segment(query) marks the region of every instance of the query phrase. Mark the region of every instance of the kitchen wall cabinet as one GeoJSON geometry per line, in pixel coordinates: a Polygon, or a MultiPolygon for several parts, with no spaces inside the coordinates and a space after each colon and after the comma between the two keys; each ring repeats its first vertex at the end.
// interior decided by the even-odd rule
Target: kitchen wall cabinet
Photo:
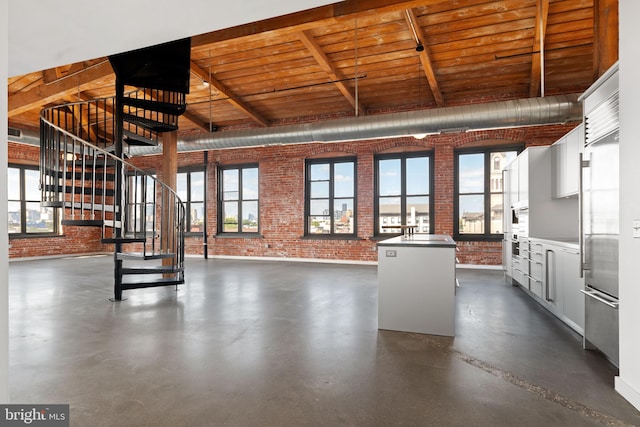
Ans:
{"type": "Polygon", "coordinates": [[[580,169],[579,158],[580,153],[584,145],[584,126],[580,124],[551,146],[552,172],[552,198],[577,197],[579,190],[580,169]]]}
{"type": "Polygon", "coordinates": [[[553,199],[551,193],[551,148],[548,146],[528,147],[507,166],[509,181],[509,205],[504,205],[505,215],[509,215],[513,209],[519,209],[525,213],[526,219],[519,227],[519,236],[543,238],[578,238],[578,208],[577,199],[553,199]]]}

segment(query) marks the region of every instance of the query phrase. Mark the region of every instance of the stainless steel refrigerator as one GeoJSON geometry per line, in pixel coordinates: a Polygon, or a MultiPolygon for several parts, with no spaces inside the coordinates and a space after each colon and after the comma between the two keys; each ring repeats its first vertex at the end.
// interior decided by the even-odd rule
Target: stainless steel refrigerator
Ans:
{"type": "Polygon", "coordinates": [[[601,98],[599,103],[590,111],[586,111],[585,120],[586,134],[584,152],[582,156],[581,227],[582,266],[585,279],[585,313],[584,346],[588,349],[598,349],[617,367],[619,358],[619,329],[618,310],[619,300],[618,283],[619,197],[619,186],[618,95],[616,84],[614,93],[609,96],[601,98]]]}

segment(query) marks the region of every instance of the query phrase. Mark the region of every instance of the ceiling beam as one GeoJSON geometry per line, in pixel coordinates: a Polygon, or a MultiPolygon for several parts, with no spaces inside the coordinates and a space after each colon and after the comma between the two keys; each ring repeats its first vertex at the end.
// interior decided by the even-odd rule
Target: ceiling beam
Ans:
{"type": "Polygon", "coordinates": [[[236,108],[246,114],[259,124],[266,127],[270,123],[258,113],[240,99],[228,88],[224,84],[213,77],[210,77],[210,73],[205,70],[193,61],[191,61],[191,71],[204,81],[216,88],[217,91],[230,103],[236,108]]]}
{"type": "Polygon", "coordinates": [[[347,86],[343,80],[343,76],[340,76],[338,71],[312,35],[307,31],[302,31],[298,33],[300,39],[307,49],[333,82],[338,89],[356,111],[359,115],[366,115],[366,110],[356,97],[354,92],[347,86]]]}
{"type": "Polygon", "coordinates": [[[530,87],[529,96],[532,97],[544,96],[542,85],[543,77],[541,73],[544,73],[543,65],[545,49],[544,41],[545,37],[549,11],[549,6],[550,0],[538,0],[537,2],[534,38],[532,49],[533,54],[532,58],[530,78],[530,87]]]}
{"type": "Polygon", "coordinates": [[[265,36],[268,32],[270,37],[274,37],[286,34],[290,34],[334,24],[339,21],[352,20],[355,16],[372,15],[383,13],[402,11],[406,9],[432,4],[441,3],[442,0],[371,0],[364,1],[357,0],[347,0],[332,4],[268,19],[245,25],[241,25],[196,36],[191,38],[192,48],[195,48],[213,43],[226,41],[243,37],[260,35],[265,36]]]}
{"type": "Polygon", "coordinates": [[[417,18],[413,9],[405,9],[405,19],[412,33],[412,38],[414,35],[417,39],[417,43],[423,47],[423,50],[419,52],[419,58],[423,68],[437,106],[441,107],[445,105],[444,99],[436,76],[434,70],[425,36],[417,20],[417,18]]]}
{"type": "Polygon", "coordinates": [[[85,69],[73,75],[74,78],[61,78],[48,85],[40,85],[24,92],[19,92],[9,96],[8,103],[8,118],[25,112],[40,105],[57,101],[61,98],[83,90],[90,87],[91,83],[99,79],[113,75],[112,67],[108,61],[104,61],[94,66],[85,69]]]}
{"type": "Polygon", "coordinates": [[[619,29],[618,0],[594,0],[594,81],[605,73],[618,59],[619,55],[618,47],[619,41],[619,29]]]}

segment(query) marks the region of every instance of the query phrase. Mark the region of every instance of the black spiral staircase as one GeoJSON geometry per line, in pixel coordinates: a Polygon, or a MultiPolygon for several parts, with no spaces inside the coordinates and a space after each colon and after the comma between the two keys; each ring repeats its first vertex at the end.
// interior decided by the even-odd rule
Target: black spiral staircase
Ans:
{"type": "Polygon", "coordinates": [[[114,245],[114,300],[120,301],[124,290],[158,286],[177,285],[184,283],[185,206],[174,190],[151,174],[140,169],[125,160],[127,147],[133,145],[158,145],[164,133],[178,130],[178,116],[185,111],[189,82],[189,59],[190,43],[189,39],[109,57],[116,74],[116,96],[50,107],[41,111],[40,130],[40,184],[42,205],[60,208],[62,226],[101,227],[101,243],[114,245]]]}

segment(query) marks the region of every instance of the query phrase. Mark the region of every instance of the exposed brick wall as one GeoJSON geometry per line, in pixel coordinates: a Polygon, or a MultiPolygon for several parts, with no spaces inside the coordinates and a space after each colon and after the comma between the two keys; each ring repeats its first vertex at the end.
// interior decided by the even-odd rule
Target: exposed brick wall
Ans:
{"type": "MultiPolygon", "coordinates": [[[[63,235],[57,236],[16,238],[10,237],[9,257],[14,258],[46,256],[65,254],[83,254],[110,251],[109,247],[100,243],[101,229],[97,227],[68,227],[63,227],[63,235]]],[[[8,163],[38,165],[39,159],[39,148],[34,146],[9,142],[8,147],[8,163]]]]}
{"type": "MultiPolygon", "coordinates": [[[[435,232],[441,234],[453,234],[454,154],[456,149],[476,144],[493,146],[518,144],[533,145],[549,145],[573,128],[576,124],[437,135],[419,141],[409,137],[379,140],[322,144],[306,144],[215,150],[208,151],[207,198],[208,236],[215,236],[217,228],[217,166],[258,163],[260,176],[260,238],[209,237],[208,254],[216,255],[282,257],[376,261],[376,241],[372,239],[374,223],[374,155],[378,153],[414,150],[434,150],[434,211],[435,232]],[[357,155],[357,239],[345,240],[329,240],[304,238],[304,159],[328,155],[342,156],[357,155]]],[[[460,241],[458,257],[463,264],[500,265],[502,255],[501,242],[477,241],[460,241]]],[[[179,153],[178,166],[203,164],[203,154],[199,152],[179,153]]],[[[150,169],[161,168],[160,155],[133,159],[136,163],[150,169]]],[[[203,254],[202,237],[191,237],[187,243],[187,252],[203,254]]]]}
{"type": "MultiPolygon", "coordinates": [[[[434,208],[435,233],[442,234],[453,234],[454,157],[455,149],[476,144],[486,144],[491,146],[521,143],[528,145],[549,145],[573,128],[576,124],[569,124],[429,136],[422,141],[409,137],[379,140],[320,144],[307,144],[216,150],[208,151],[207,186],[207,219],[208,253],[214,255],[282,257],[372,261],[377,259],[376,242],[372,237],[374,233],[374,154],[412,150],[434,150],[434,208]],[[305,158],[329,156],[357,155],[357,238],[348,240],[328,240],[304,238],[304,170],[305,158]],[[215,237],[217,228],[217,169],[219,165],[233,165],[243,163],[258,163],[260,176],[260,238],[215,237]]],[[[99,228],[66,227],[64,237],[11,239],[10,257],[27,257],[43,255],[84,253],[109,251],[111,247],[99,244],[99,228]]],[[[481,241],[467,242],[460,241],[458,257],[463,264],[499,265],[501,261],[501,243],[481,241]]],[[[38,162],[38,147],[9,143],[9,162],[38,162]]],[[[134,158],[133,162],[142,169],[155,171],[161,180],[161,155],[134,158]]],[[[204,164],[204,152],[179,153],[178,167],[204,164]]],[[[187,237],[186,250],[188,254],[204,254],[203,236],[187,237]]]]}

